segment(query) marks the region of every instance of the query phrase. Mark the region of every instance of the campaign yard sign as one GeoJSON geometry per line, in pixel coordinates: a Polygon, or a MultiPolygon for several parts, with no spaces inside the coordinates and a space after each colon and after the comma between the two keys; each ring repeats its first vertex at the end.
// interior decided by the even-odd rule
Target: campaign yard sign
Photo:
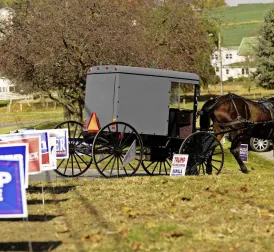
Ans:
{"type": "Polygon", "coordinates": [[[7,159],[1,158],[0,161],[0,218],[20,218],[27,217],[27,211],[26,192],[24,186],[23,163],[23,159],[7,159]]]}
{"type": "Polygon", "coordinates": [[[240,157],[243,162],[248,162],[248,144],[241,144],[240,147],[240,157]]]}
{"type": "MultiPolygon", "coordinates": [[[[36,174],[42,172],[41,168],[42,166],[41,144],[41,137],[39,136],[27,138],[19,139],[13,139],[8,140],[8,138],[2,138],[3,135],[0,135],[0,145],[3,144],[10,144],[27,143],[28,145],[29,151],[28,149],[29,155],[29,168],[28,173],[29,175],[34,174],[36,174]]],[[[4,135],[7,136],[9,135],[4,135]]]]}
{"type": "Polygon", "coordinates": [[[174,154],[173,157],[171,169],[170,176],[185,176],[185,173],[187,165],[188,159],[188,155],[186,154],[174,154]]]}
{"type": "Polygon", "coordinates": [[[19,143],[15,144],[7,144],[9,145],[4,144],[0,145],[0,158],[5,159],[7,159],[11,158],[17,160],[22,159],[23,161],[23,168],[24,184],[25,188],[28,188],[28,180],[29,160],[29,148],[28,143],[19,143]]]}
{"type": "Polygon", "coordinates": [[[73,141],[73,139],[69,139],[68,134],[68,129],[66,128],[62,129],[55,129],[47,130],[47,131],[49,134],[50,138],[55,138],[56,140],[56,159],[62,159],[69,158],[69,141],[73,141]]]}
{"type": "MultiPolygon", "coordinates": [[[[49,133],[56,130],[46,130],[26,129],[21,129],[16,133],[36,133],[41,135],[41,140],[42,156],[42,170],[45,171],[49,170],[53,170],[57,168],[56,163],[57,165],[56,158],[56,137],[49,133]],[[45,158],[43,158],[43,157],[48,154],[49,154],[49,164],[48,162],[46,163],[44,162],[45,158]]],[[[57,132],[59,130],[58,128],[57,132]]]]}
{"type": "Polygon", "coordinates": [[[41,140],[41,147],[42,161],[42,165],[41,169],[43,170],[47,170],[47,167],[51,165],[52,159],[51,161],[50,149],[49,136],[47,132],[48,131],[36,130],[20,130],[20,133],[11,134],[1,135],[0,137],[8,140],[17,139],[22,139],[27,138],[40,136],[41,140]]]}

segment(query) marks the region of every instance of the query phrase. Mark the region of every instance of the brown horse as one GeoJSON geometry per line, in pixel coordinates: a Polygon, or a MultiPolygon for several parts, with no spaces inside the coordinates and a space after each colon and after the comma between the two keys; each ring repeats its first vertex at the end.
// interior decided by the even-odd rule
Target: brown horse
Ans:
{"type": "Polygon", "coordinates": [[[218,139],[221,140],[224,134],[230,132],[234,133],[235,136],[231,144],[231,148],[230,150],[238,163],[242,172],[247,174],[248,170],[240,157],[240,143],[248,143],[248,139],[251,137],[274,140],[273,139],[274,122],[272,122],[274,113],[273,104],[270,100],[262,99],[258,101],[254,101],[231,93],[230,93],[208,101],[204,104],[200,112],[200,129],[208,131],[210,127],[210,119],[212,123],[213,130],[218,139]]]}

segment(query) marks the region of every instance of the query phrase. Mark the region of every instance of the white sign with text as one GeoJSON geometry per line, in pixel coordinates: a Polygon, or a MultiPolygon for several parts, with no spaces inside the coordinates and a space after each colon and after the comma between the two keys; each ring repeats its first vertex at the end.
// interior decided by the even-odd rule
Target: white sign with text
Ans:
{"type": "Polygon", "coordinates": [[[186,169],[188,160],[188,155],[186,154],[174,154],[173,157],[171,169],[170,174],[170,176],[185,176],[186,169]]]}

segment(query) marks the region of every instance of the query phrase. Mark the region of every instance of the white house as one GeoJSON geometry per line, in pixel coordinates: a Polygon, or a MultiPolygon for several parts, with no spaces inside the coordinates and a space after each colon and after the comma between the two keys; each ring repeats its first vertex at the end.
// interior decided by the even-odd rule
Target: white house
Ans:
{"type": "MultiPolygon", "coordinates": [[[[15,97],[14,91],[15,93],[15,88],[13,84],[7,79],[3,77],[0,76],[0,100],[10,100],[14,95],[15,97]]],[[[12,9],[8,8],[1,8],[0,11],[0,23],[1,27],[4,27],[5,23],[5,22],[9,22],[11,20],[14,13],[12,9]]],[[[0,33],[0,39],[3,34],[0,33]]]]}
{"type": "Polygon", "coordinates": [[[238,78],[242,76],[248,78],[250,73],[255,71],[256,69],[253,58],[258,41],[257,37],[250,37],[248,38],[243,38],[240,46],[232,47],[222,47],[220,51],[216,49],[212,55],[211,64],[214,68],[217,75],[224,81],[228,80],[229,77],[238,78]]]}
{"type": "Polygon", "coordinates": [[[13,95],[14,97],[15,88],[13,84],[8,80],[4,78],[1,78],[0,76],[0,100],[9,100],[13,95]]]}

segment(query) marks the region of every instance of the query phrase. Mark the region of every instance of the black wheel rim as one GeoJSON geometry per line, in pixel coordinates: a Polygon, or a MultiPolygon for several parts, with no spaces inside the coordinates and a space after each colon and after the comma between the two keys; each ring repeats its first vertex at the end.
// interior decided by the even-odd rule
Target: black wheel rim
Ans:
{"type": "Polygon", "coordinates": [[[224,163],[224,154],[222,145],[218,139],[212,134],[205,132],[196,132],[188,137],[183,143],[180,148],[179,153],[182,154],[189,154],[188,160],[188,164],[186,170],[186,175],[209,175],[214,174],[218,175],[221,171],[224,163]]]}
{"type": "Polygon", "coordinates": [[[143,149],[141,137],[133,127],[126,123],[120,122],[114,122],[107,125],[101,129],[95,137],[92,146],[92,156],[95,166],[101,175],[108,178],[117,177],[132,176],[138,169],[140,165],[142,159],[143,153],[143,149]],[[123,163],[125,157],[128,153],[129,149],[133,150],[133,146],[131,145],[135,145],[135,152],[136,156],[128,163],[123,163]]]}
{"type": "Polygon", "coordinates": [[[85,142],[83,137],[82,130],[82,124],[76,121],[66,121],[57,125],[54,129],[63,129],[68,128],[69,146],[69,159],[57,159],[57,169],[55,170],[59,175],[67,177],[76,177],[82,175],[90,167],[92,160],[91,149],[91,145],[85,142]]]}

